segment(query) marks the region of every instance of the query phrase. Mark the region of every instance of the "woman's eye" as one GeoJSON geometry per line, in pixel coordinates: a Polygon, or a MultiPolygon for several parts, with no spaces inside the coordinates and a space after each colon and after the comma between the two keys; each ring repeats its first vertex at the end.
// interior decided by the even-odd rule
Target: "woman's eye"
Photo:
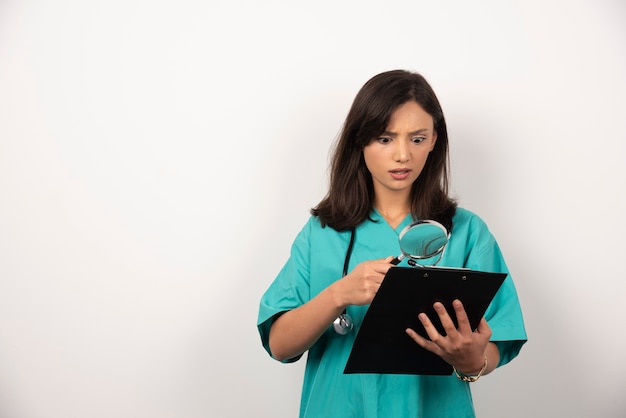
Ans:
{"type": "Polygon", "coordinates": [[[386,144],[390,142],[391,142],[391,138],[387,137],[379,137],[378,140],[379,143],[386,144]]]}
{"type": "Polygon", "coordinates": [[[419,144],[426,140],[426,138],[424,137],[416,137],[411,139],[411,141],[415,144],[419,144]]]}

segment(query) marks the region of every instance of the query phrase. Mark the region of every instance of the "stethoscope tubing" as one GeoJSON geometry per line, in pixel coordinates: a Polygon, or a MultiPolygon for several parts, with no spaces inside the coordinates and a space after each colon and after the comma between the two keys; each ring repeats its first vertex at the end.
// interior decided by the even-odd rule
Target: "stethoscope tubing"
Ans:
{"type": "MultiPolygon", "coordinates": [[[[352,319],[345,308],[342,313],[335,319],[333,323],[333,327],[336,333],[342,335],[346,335],[350,333],[354,326],[352,319]]],[[[348,269],[351,256],[354,245],[355,237],[356,233],[355,228],[351,228],[351,235],[349,243],[344,262],[342,277],[345,277],[348,273],[348,269]]]]}

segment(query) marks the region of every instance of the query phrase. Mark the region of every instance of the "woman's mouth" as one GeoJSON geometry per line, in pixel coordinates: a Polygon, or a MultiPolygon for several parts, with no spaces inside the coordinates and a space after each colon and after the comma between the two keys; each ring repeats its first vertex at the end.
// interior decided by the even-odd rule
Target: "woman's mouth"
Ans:
{"type": "Polygon", "coordinates": [[[402,180],[406,179],[409,175],[411,170],[409,169],[398,169],[394,170],[390,170],[389,172],[394,179],[397,180],[402,180]]]}

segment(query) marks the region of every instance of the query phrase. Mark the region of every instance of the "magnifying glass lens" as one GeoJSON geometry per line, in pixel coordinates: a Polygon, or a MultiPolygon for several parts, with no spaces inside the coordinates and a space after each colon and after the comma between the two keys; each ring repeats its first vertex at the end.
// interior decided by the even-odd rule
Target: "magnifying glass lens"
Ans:
{"type": "Polygon", "coordinates": [[[413,260],[423,260],[433,257],[442,253],[448,241],[448,234],[446,228],[442,225],[435,221],[429,220],[417,221],[406,227],[401,233],[399,238],[402,255],[397,257],[391,263],[396,264],[406,256],[413,260]]]}

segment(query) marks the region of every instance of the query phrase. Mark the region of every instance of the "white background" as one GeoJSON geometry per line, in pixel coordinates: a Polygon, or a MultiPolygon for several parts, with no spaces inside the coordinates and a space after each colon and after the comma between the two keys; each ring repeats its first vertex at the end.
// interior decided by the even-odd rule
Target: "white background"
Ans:
{"type": "Polygon", "coordinates": [[[553,0],[495,1],[280,1],[5,0],[0,3],[0,418],[106,418],[294,417],[297,413],[304,362],[284,366],[270,359],[262,349],[255,325],[259,299],[286,259],[291,242],[326,189],[329,150],[357,90],[377,72],[398,68],[420,71],[431,82],[445,109],[451,142],[453,190],[461,205],[481,215],[499,240],[518,288],[530,339],[518,359],[472,386],[479,417],[619,417],[625,415],[626,338],[624,333],[626,170],[626,4],[620,0],[559,1],[553,0]]]}

